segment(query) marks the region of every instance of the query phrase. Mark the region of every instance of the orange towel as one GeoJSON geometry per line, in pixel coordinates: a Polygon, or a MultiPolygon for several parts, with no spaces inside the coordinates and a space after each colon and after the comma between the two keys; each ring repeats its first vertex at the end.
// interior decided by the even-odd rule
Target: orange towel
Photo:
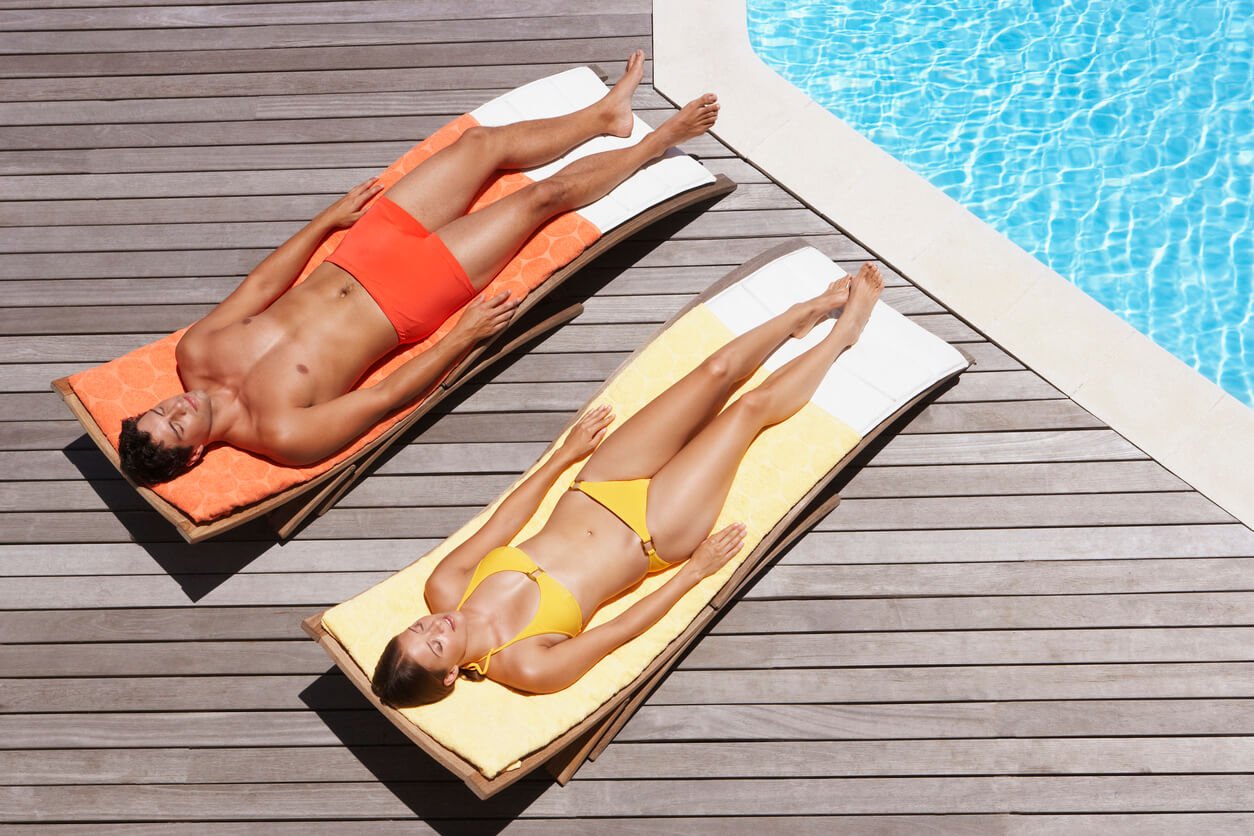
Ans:
{"type": "MultiPolygon", "coordinates": [[[[318,463],[302,467],[285,467],[247,452],[220,444],[209,450],[200,464],[177,478],[154,488],[155,492],[199,523],[209,522],[321,474],[383,433],[412,410],[407,410],[381,422],[349,448],[318,463]]],[[[71,376],[69,384],[116,448],[121,420],[148,408],[158,401],[183,391],[176,370],[175,349],[182,330],[100,366],[71,376]]],[[[574,212],[556,217],[536,233],[485,290],[490,295],[507,289],[516,297],[523,296],[576,257],[601,236],[601,230],[574,212]]],[[[478,121],[468,114],[448,124],[402,156],[378,177],[386,189],[415,167],[452,142],[478,121]]],[[[359,385],[374,385],[408,360],[431,347],[447,334],[461,314],[455,314],[425,341],[399,349],[381,360],[359,385]]],[[[495,179],[471,208],[472,212],[529,184],[531,179],[520,173],[508,173],[495,179]]],[[[339,231],[327,238],[305,265],[297,281],[302,281],[336,246],[346,231],[339,231]]]]}

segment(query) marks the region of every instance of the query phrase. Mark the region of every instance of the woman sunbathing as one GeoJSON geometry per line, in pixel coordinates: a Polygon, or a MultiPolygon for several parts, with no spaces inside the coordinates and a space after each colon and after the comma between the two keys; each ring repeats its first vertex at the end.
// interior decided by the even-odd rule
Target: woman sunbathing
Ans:
{"type": "Polygon", "coordinates": [[[487,522],[443,560],[427,581],[424,595],[431,611],[388,642],[372,678],[373,691],[384,702],[400,707],[433,703],[448,694],[460,672],[489,678],[523,692],[544,693],[567,688],[610,652],[646,631],[702,579],[714,573],[742,548],[746,528],[738,522],[711,534],[744,454],[762,429],[788,419],[810,400],[833,362],[859,338],[883,285],[877,269],[868,263],[855,278],[833,283],[826,291],[730,341],[605,438],[613,416],[605,405],[585,413],[551,457],[506,497],[487,522]],[[818,344],[773,372],[763,383],[723,409],[728,399],[787,338],[801,336],[842,306],[834,327],[818,344]],[[605,624],[584,631],[587,620],[596,609],[654,572],[682,563],[663,585],[605,624]],[[535,512],[557,478],[573,464],[591,455],[538,534],[515,546],[508,545],[535,512]]]}

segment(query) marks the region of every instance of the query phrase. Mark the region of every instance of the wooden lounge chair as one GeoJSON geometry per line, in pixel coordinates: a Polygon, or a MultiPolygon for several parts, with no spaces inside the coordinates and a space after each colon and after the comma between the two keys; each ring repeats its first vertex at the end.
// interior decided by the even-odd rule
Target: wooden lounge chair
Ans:
{"type": "MultiPolygon", "coordinates": [[[[210,449],[200,464],[175,479],[152,488],[136,486],[139,494],[190,542],[200,542],[265,514],[281,537],[289,536],[302,521],[331,507],[375,461],[421,417],[495,361],[576,316],[583,309],[577,304],[558,311],[536,310],[541,300],[600,254],[663,217],[734,190],[735,184],[724,176],[714,176],[690,156],[674,151],[638,172],[605,197],[584,209],[557,217],[541,228],[486,290],[490,294],[505,288],[524,298],[510,326],[461,361],[426,399],[382,422],[350,448],[311,466],[288,468],[223,444],[210,449]]],[[[53,386],[106,457],[118,468],[117,440],[121,419],[145,410],[157,401],[181,391],[173,352],[181,331],[98,367],[53,382],[53,386]]],[[[586,66],[541,79],[497,98],[445,126],[389,167],[379,178],[387,187],[473,125],[496,125],[570,112],[601,98],[607,88],[596,72],[586,66]]],[[[575,158],[636,142],[650,129],[638,117],[631,138],[597,137],[558,160],[527,172],[503,174],[492,182],[471,211],[534,181],[549,176],[575,158]]],[[[455,322],[457,314],[425,342],[398,348],[371,371],[362,383],[372,384],[443,337],[455,322]]],[[[330,236],[305,265],[298,282],[324,260],[344,235],[342,231],[330,236]]]]}
{"type": "MultiPolygon", "coordinates": [[[[648,632],[611,654],[577,683],[557,694],[522,695],[491,681],[458,681],[452,695],[436,705],[400,710],[382,704],[371,692],[370,675],[386,641],[426,611],[421,592],[433,566],[484,522],[496,502],[429,554],[366,592],[304,622],[305,632],[318,641],[364,696],[406,735],[460,778],[482,799],[492,795],[543,764],[564,784],[583,761],[598,754],[726,603],[763,571],[783,550],[836,506],[830,487],[834,478],[867,446],[969,365],[967,357],[880,302],[858,344],[839,359],[810,403],[790,419],[761,433],[742,464],[717,527],[735,519],[747,522],[746,550],[718,573],[697,586],[648,632]]],[[[609,402],[621,422],[724,343],[796,301],[819,293],[842,272],[818,251],[797,240],[777,247],[745,264],[699,295],[621,366],[584,408],[609,402]]],[[[804,339],[788,341],[746,385],[747,389],[822,336],[827,326],[820,325],[804,339]]],[[[666,580],[664,571],[598,611],[590,624],[606,620],[666,580]]],[[[540,527],[580,464],[562,476],[515,542],[524,540],[540,527]]],[[[563,439],[565,430],[539,461],[543,462],[563,439]]]]}

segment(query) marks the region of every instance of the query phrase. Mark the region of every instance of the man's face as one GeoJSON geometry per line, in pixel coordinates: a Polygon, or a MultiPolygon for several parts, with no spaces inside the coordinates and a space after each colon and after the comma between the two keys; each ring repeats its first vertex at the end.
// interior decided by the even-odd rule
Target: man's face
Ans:
{"type": "Polygon", "coordinates": [[[204,391],[198,390],[177,395],[162,401],[142,415],[136,423],[139,429],[150,434],[156,443],[169,447],[199,447],[207,442],[211,423],[211,409],[208,397],[204,391]]]}

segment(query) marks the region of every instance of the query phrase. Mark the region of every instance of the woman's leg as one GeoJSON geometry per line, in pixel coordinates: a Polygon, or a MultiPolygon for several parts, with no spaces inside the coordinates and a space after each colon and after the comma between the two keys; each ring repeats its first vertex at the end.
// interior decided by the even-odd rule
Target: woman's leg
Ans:
{"type": "Polygon", "coordinates": [[[477,289],[487,285],[542,223],[554,216],[590,203],[603,196],[645,164],[681,142],[705,132],[715,121],[718,109],[711,94],[692,102],[637,144],[627,148],[590,155],[573,162],[549,178],[526,187],[472,214],[456,218],[439,229],[432,229],[449,249],[477,289]]]}
{"type": "Polygon", "coordinates": [[[834,361],[859,338],[882,288],[882,279],[874,266],[866,263],[852,283],[848,304],[831,332],[816,346],[775,371],[762,385],[735,401],[657,472],[649,488],[647,514],[648,525],[660,557],[669,562],[685,560],[708,535],[722,509],[739,465],[753,440],[765,428],[791,417],[809,401],[834,361]]]}
{"type": "Polygon", "coordinates": [[[653,476],[703,428],[717,415],[729,398],[789,336],[799,336],[809,331],[818,321],[846,303],[849,293],[849,279],[841,279],[816,298],[792,306],[786,311],[727,343],[690,372],[651,401],[616,430],[601,444],[579,474],[579,478],[594,481],[643,478],[653,476]]]}
{"type": "Polygon", "coordinates": [[[435,230],[462,216],[491,175],[499,169],[528,168],[546,163],[593,137],[606,134],[629,136],[633,123],[631,98],[643,75],[644,54],[638,49],[629,59],[623,76],[606,96],[589,107],[558,117],[526,121],[498,127],[478,127],[469,129],[455,142],[431,157],[402,178],[386,192],[387,196],[416,218],[429,230],[435,230]]]}

